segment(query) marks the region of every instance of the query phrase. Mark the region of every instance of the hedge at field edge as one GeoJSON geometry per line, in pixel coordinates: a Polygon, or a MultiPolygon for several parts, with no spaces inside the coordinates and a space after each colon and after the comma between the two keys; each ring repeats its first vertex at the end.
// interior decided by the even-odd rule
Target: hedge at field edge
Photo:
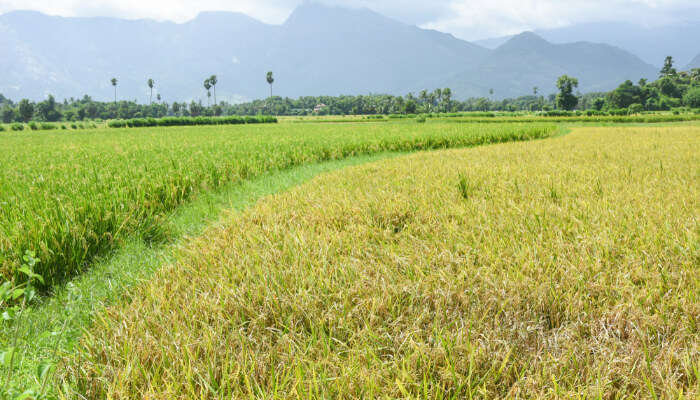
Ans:
{"type": "Polygon", "coordinates": [[[124,128],[151,127],[184,126],[213,125],[257,124],[262,123],[278,123],[277,117],[271,116],[248,116],[242,117],[238,116],[216,117],[167,117],[158,119],[154,118],[139,118],[124,120],[114,120],[109,122],[108,125],[111,128],[124,128]]]}

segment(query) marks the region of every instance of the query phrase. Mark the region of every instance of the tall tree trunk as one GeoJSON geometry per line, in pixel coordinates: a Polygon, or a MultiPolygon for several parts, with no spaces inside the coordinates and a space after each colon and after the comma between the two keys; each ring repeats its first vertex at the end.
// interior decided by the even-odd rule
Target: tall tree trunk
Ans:
{"type": "Polygon", "coordinates": [[[214,93],[214,97],[215,107],[217,104],[216,89],[215,85],[213,87],[214,93]]]}

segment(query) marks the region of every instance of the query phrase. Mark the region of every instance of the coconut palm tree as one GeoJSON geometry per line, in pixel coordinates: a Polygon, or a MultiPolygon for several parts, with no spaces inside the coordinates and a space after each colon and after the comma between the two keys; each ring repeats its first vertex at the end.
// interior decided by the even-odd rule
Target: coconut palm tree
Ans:
{"type": "Polygon", "coordinates": [[[272,86],[274,82],[273,72],[272,71],[268,71],[266,75],[266,80],[267,82],[270,86],[270,98],[272,98],[272,86]]]}
{"type": "Polygon", "coordinates": [[[154,84],[154,80],[149,78],[147,82],[148,88],[149,86],[150,92],[149,103],[152,104],[152,99],[154,84]]]}
{"type": "Polygon", "coordinates": [[[428,94],[427,90],[424,89],[419,92],[419,98],[420,102],[423,106],[424,110],[425,108],[425,104],[427,103],[428,99],[428,94]]]}
{"type": "Polygon", "coordinates": [[[116,105],[117,99],[117,85],[118,81],[117,78],[112,78],[111,81],[111,83],[114,88],[114,101],[116,105]]]}
{"type": "Polygon", "coordinates": [[[214,100],[215,106],[217,105],[216,90],[216,84],[218,83],[218,79],[216,75],[212,75],[209,79],[209,81],[211,85],[213,88],[214,100]]]}
{"type": "Polygon", "coordinates": [[[449,112],[450,110],[451,100],[452,96],[452,92],[450,88],[444,88],[442,94],[443,94],[444,112],[449,112]]]}
{"type": "Polygon", "coordinates": [[[210,105],[209,100],[211,96],[211,94],[210,90],[212,86],[210,79],[206,79],[203,84],[205,89],[206,89],[208,98],[208,106],[210,105]]]}
{"type": "Polygon", "coordinates": [[[437,103],[438,109],[438,113],[440,110],[440,106],[442,103],[443,93],[441,88],[439,88],[434,91],[437,103]]]}

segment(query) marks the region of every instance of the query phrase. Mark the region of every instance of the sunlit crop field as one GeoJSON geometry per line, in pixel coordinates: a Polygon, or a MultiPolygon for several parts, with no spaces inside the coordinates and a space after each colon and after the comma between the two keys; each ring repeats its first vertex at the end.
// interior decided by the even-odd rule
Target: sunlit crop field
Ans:
{"type": "Polygon", "coordinates": [[[107,310],[96,323],[62,376],[88,398],[588,398],[699,398],[700,387],[700,126],[682,127],[577,128],[567,136],[548,140],[425,153],[387,160],[325,175],[292,191],[266,199],[248,211],[228,217],[223,227],[213,228],[184,251],[178,263],[162,271],[122,305],[107,310]]]}
{"type": "Polygon", "coordinates": [[[44,132],[4,132],[0,134],[0,276],[11,277],[25,251],[35,251],[41,261],[37,269],[49,285],[68,279],[87,268],[94,256],[113,248],[127,235],[137,234],[148,240],[160,240],[169,234],[161,222],[163,216],[200,191],[209,190],[271,171],[314,162],[385,151],[404,151],[469,146],[480,144],[547,137],[557,132],[553,125],[509,125],[489,126],[477,125],[384,123],[380,124],[349,124],[326,126],[318,124],[147,128],[44,132]]]}

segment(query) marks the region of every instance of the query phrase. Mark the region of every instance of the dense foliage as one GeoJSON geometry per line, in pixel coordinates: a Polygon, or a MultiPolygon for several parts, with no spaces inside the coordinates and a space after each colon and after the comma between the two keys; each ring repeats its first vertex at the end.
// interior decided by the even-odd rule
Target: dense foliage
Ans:
{"type": "MultiPolygon", "coordinates": [[[[671,110],[682,107],[699,108],[700,69],[678,72],[673,66],[673,59],[668,57],[657,81],[649,83],[643,79],[636,84],[628,80],[609,93],[574,93],[579,81],[575,77],[561,76],[557,83],[560,93],[546,96],[540,95],[537,87],[533,88],[533,94],[513,99],[472,98],[462,101],[453,99],[451,89],[447,88],[430,91],[424,90],[416,95],[397,96],[384,94],[375,94],[351,96],[305,96],[297,99],[274,97],[238,104],[217,101],[214,91],[214,104],[206,106],[199,102],[175,102],[171,104],[159,101],[146,105],[130,101],[116,101],[107,103],[94,101],[87,95],[80,99],[68,99],[58,103],[52,95],[37,104],[23,98],[18,104],[0,95],[0,121],[4,123],[39,121],[46,122],[65,121],[162,118],[167,117],[188,117],[276,115],[334,115],[415,114],[443,112],[484,111],[521,111],[586,110],[606,111],[624,109],[635,112],[671,110]]],[[[204,81],[209,97],[211,87],[215,90],[216,75],[204,81]]],[[[274,79],[270,73],[267,78],[271,86],[274,79]]]]}

